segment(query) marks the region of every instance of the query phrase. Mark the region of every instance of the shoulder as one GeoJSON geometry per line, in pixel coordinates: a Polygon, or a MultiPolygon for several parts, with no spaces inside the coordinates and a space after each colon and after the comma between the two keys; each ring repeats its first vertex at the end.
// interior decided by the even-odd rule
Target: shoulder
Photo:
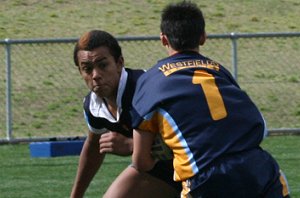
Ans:
{"type": "Polygon", "coordinates": [[[136,86],[136,85],[138,81],[141,77],[142,76],[145,74],[145,70],[137,69],[132,69],[126,68],[126,71],[128,74],[126,85],[126,89],[125,92],[130,92],[130,93],[135,90],[136,86]]]}
{"type": "Polygon", "coordinates": [[[135,69],[125,68],[125,69],[128,74],[128,79],[132,81],[137,81],[137,80],[141,75],[145,73],[145,70],[139,69],[135,69]]]}
{"type": "Polygon", "coordinates": [[[83,106],[84,110],[88,110],[89,109],[89,105],[91,100],[91,96],[92,92],[90,92],[84,97],[83,102],[83,106]]]}
{"type": "Polygon", "coordinates": [[[141,75],[145,73],[145,71],[140,69],[133,69],[125,68],[126,71],[128,75],[126,83],[126,86],[122,96],[122,106],[123,110],[122,114],[124,114],[128,108],[129,109],[131,106],[132,100],[134,92],[135,91],[137,82],[141,75]]]}

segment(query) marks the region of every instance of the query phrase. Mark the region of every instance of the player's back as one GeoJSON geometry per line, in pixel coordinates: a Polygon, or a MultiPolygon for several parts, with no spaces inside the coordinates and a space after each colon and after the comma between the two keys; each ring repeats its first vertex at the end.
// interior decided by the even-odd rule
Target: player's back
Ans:
{"type": "Polygon", "coordinates": [[[140,84],[146,86],[141,91],[137,90],[137,94],[134,99],[134,105],[142,95],[144,100],[143,105],[139,105],[135,106],[138,114],[147,119],[153,120],[154,126],[156,122],[161,123],[160,128],[156,129],[161,132],[166,142],[173,151],[175,158],[174,163],[175,169],[179,170],[178,174],[187,178],[193,175],[221,156],[227,155],[256,147],[260,144],[265,130],[265,123],[259,111],[244,91],[240,89],[227,70],[220,65],[196,53],[177,54],[161,61],[141,78],[140,84]],[[147,93],[142,91],[147,89],[147,93]]]}

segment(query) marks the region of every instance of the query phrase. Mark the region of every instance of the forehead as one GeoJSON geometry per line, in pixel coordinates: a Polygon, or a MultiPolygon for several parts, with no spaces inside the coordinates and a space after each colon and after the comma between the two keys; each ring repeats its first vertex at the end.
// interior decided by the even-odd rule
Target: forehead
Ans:
{"type": "Polygon", "coordinates": [[[93,62],[98,59],[102,59],[112,57],[112,56],[108,48],[108,47],[103,46],[94,49],[90,51],[84,50],[79,50],[77,54],[78,55],[78,59],[81,63],[83,61],[86,62],[93,62]]]}

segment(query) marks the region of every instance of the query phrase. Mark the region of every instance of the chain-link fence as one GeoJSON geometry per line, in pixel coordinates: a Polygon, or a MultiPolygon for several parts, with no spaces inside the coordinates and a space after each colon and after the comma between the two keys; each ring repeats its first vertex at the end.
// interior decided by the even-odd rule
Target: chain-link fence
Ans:
{"type": "MultiPolygon", "coordinates": [[[[65,137],[86,136],[87,128],[83,118],[82,107],[82,99],[88,91],[76,68],[73,63],[73,48],[77,38],[69,39],[19,40],[10,40],[0,41],[0,55],[1,59],[0,76],[0,141],[22,141],[55,137],[65,137]]],[[[241,87],[249,94],[265,116],[269,129],[278,130],[286,129],[299,131],[300,125],[300,68],[300,33],[271,33],[269,34],[234,34],[208,35],[208,40],[200,49],[201,53],[219,62],[229,69],[237,79],[241,87]]],[[[122,47],[126,67],[147,69],[161,59],[167,55],[165,50],[161,45],[158,37],[117,37],[122,47]]]]}

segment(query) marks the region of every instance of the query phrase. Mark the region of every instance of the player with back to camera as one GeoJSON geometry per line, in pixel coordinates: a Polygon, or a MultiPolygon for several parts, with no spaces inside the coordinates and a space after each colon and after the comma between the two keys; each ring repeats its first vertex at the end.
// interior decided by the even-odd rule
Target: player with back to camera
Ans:
{"type": "MultiPolygon", "coordinates": [[[[106,153],[110,153],[122,156],[127,156],[132,154],[133,145],[132,136],[131,120],[129,112],[135,87],[136,82],[139,77],[145,71],[125,68],[121,48],[115,38],[107,32],[99,30],[92,30],[82,35],[75,46],[74,51],[74,61],[81,75],[90,91],[84,100],[84,114],[89,130],[89,132],[81,153],[76,177],[72,188],[71,197],[74,198],[83,197],[85,192],[94,176],[103,163],[106,153]]],[[[160,160],[159,167],[143,174],[138,173],[132,166],[127,167],[111,186],[104,196],[109,198],[120,197],[173,197],[179,196],[181,189],[181,184],[173,181],[172,177],[173,171],[172,160],[160,160]]]]}
{"type": "Polygon", "coordinates": [[[156,133],[161,132],[165,142],[172,150],[174,155],[174,179],[183,183],[182,197],[205,198],[256,198],[260,197],[273,198],[289,197],[287,182],[281,173],[277,163],[270,154],[263,150],[260,146],[267,128],[261,113],[245,92],[241,90],[239,86],[230,73],[223,66],[199,53],[199,45],[203,45],[206,39],[205,22],[201,11],[196,4],[184,1],[176,4],[170,4],[163,10],[161,18],[161,41],[168,51],[169,57],[161,60],[139,78],[133,100],[132,118],[134,130],[134,149],[132,157],[133,165],[140,171],[146,171],[152,168],[156,162],[150,155],[151,144],[156,133]]]}

